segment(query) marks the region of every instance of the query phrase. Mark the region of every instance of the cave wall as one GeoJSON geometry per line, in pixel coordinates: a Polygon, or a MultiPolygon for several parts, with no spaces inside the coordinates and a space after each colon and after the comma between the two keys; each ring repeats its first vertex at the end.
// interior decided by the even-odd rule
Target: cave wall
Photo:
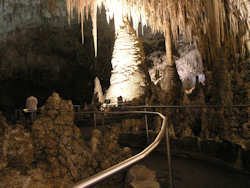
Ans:
{"type": "Polygon", "coordinates": [[[44,24],[49,23],[61,27],[67,23],[66,4],[64,0],[54,1],[56,0],[24,0],[18,1],[0,0],[0,21],[1,25],[0,32],[1,37],[9,34],[19,30],[24,30],[28,28],[32,28],[40,26],[44,24]]]}

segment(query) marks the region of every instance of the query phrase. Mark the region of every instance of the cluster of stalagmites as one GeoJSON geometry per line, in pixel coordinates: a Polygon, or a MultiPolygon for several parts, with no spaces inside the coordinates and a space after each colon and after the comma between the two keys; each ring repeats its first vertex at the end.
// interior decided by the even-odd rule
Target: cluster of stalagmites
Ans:
{"type": "Polygon", "coordinates": [[[0,113],[0,188],[9,187],[43,188],[44,187],[71,187],[75,182],[87,177],[107,168],[116,163],[129,157],[132,154],[129,148],[121,149],[117,142],[118,135],[116,131],[112,129],[103,133],[99,130],[95,129],[92,134],[91,140],[87,142],[81,138],[81,134],[80,130],[74,123],[74,114],[72,101],[62,100],[56,92],[48,99],[45,105],[41,109],[41,113],[32,125],[31,129],[27,129],[24,125],[8,125],[5,118],[0,113]]]}

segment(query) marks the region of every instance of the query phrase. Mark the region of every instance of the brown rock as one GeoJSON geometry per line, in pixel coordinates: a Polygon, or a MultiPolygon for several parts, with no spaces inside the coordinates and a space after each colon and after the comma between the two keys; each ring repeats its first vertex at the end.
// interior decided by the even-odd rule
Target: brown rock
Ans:
{"type": "Polygon", "coordinates": [[[133,188],[160,188],[160,184],[157,182],[155,173],[156,172],[152,171],[144,166],[140,165],[136,165],[129,169],[126,179],[126,188],[132,187],[133,188]]]}
{"type": "Polygon", "coordinates": [[[42,108],[42,113],[40,117],[35,121],[32,128],[32,132],[34,141],[36,148],[36,154],[39,155],[43,153],[43,158],[39,157],[42,160],[48,161],[48,165],[52,171],[52,176],[57,178],[66,176],[73,180],[78,180],[83,178],[88,175],[82,172],[88,167],[86,161],[90,161],[90,151],[81,138],[80,132],[79,128],[74,125],[74,114],[72,102],[61,99],[57,93],[53,93],[51,97],[49,97],[45,104],[42,108]],[[84,176],[81,174],[85,174],[84,176]]]}
{"type": "Polygon", "coordinates": [[[8,125],[6,121],[6,119],[3,115],[1,111],[0,114],[0,136],[3,136],[4,135],[4,131],[6,127],[7,129],[8,125]]]}
{"type": "Polygon", "coordinates": [[[3,155],[7,160],[9,165],[14,166],[19,168],[22,167],[29,167],[33,161],[34,159],[34,148],[32,138],[29,132],[27,132],[22,125],[18,125],[15,127],[11,127],[9,126],[7,130],[5,132],[3,145],[2,149],[3,151],[3,155]]]}

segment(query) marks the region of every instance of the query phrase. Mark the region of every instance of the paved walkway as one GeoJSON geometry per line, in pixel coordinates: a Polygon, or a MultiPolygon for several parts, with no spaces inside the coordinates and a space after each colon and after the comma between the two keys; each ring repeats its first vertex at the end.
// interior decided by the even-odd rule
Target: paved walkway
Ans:
{"type": "MultiPolygon", "coordinates": [[[[173,160],[174,178],[175,188],[250,188],[250,175],[241,174],[233,170],[212,164],[203,161],[188,159],[180,157],[174,157],[173,160]]],[[[168,171],[166,156],[163,154],[158,152],[154,152],[140,163],[145,165],[151,169],[156,171],[158,180],[161,184],[161,188],[167,188],[168,175],[167,171],[168,171]]]]}

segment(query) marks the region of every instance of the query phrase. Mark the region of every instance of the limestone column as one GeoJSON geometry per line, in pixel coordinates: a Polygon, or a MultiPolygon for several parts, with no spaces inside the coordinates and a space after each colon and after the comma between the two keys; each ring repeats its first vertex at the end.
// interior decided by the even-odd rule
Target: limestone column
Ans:
{"type": "Polygon", "coordinates": [[[171,31],[171,23],[169,19],[166,24],[165,34],[165,38],[166,56],[166,63],[167,65],[164,74],[164,76],[160,83],[161,88],[164,92],[164,94],[162,94],[161,99],[162,103],[169,104],[173,103],[173,101],[177,98],[176,94],[179,86],[179,82],[178,75],[177,73],[175,64],[172,58],[172,50],[171,31]]]}

